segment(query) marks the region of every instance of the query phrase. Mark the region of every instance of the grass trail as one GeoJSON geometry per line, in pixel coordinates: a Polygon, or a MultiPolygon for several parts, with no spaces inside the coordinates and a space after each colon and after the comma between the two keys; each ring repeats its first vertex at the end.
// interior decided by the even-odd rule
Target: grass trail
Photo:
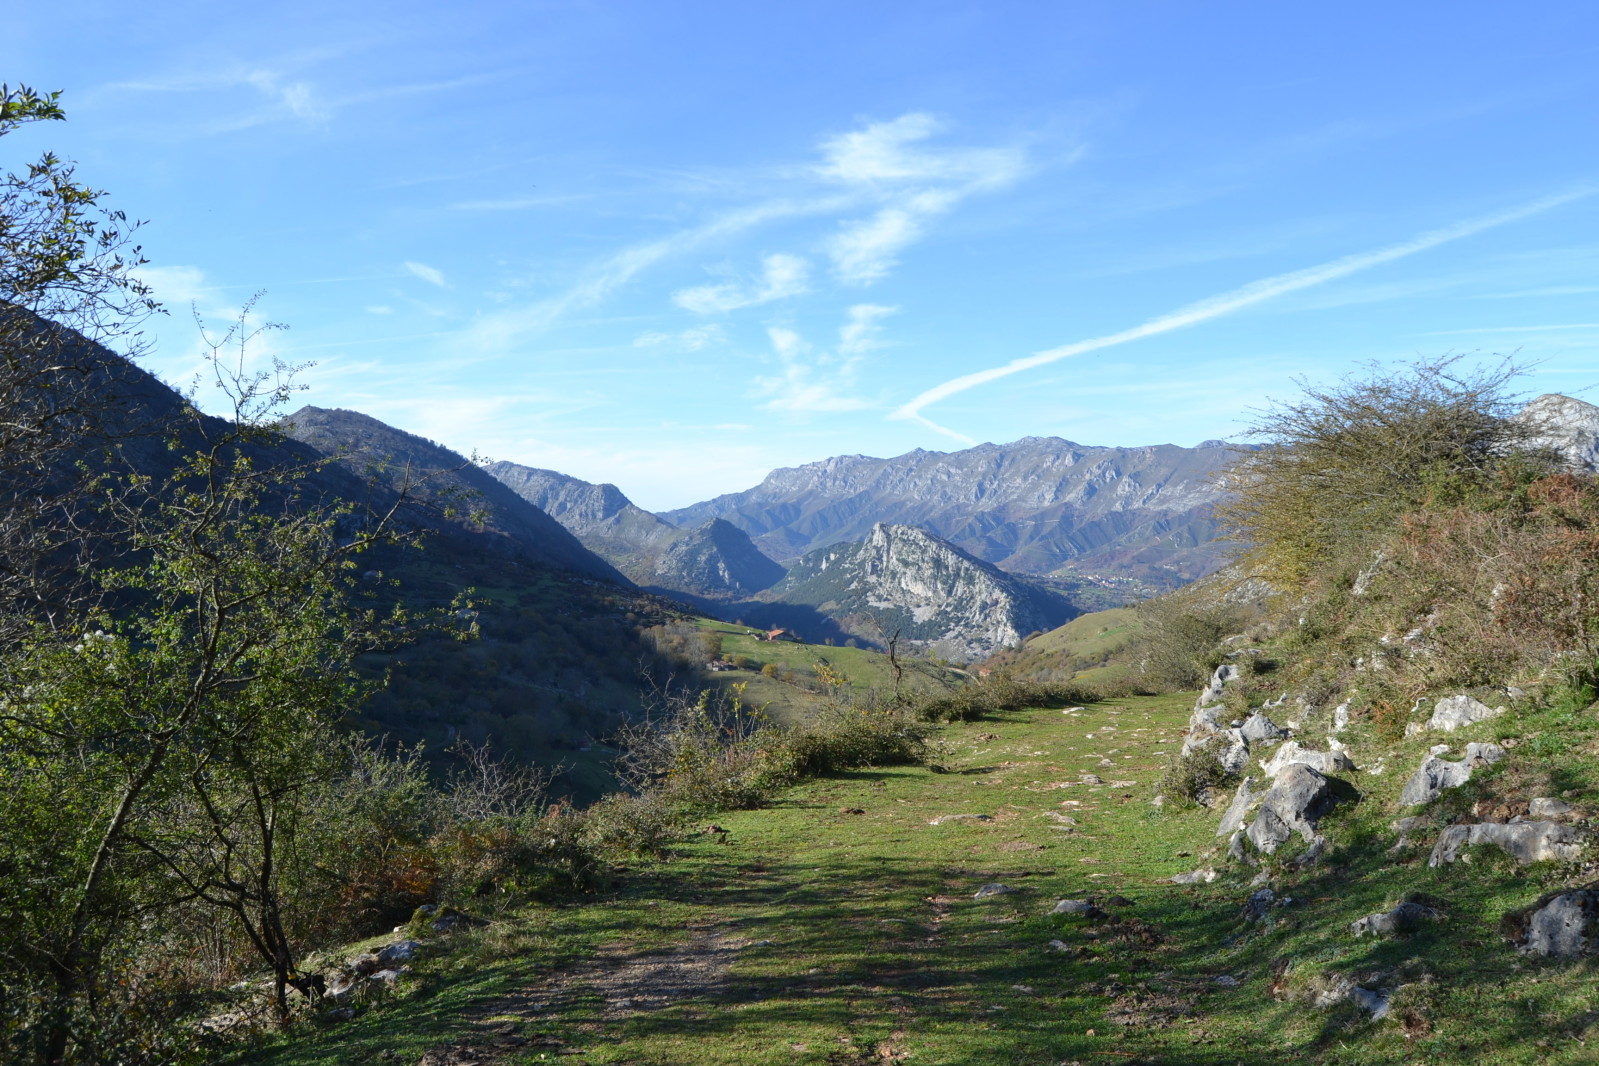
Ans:
{"type": "Polygon", "coordinates": [[[1586,971],[1521,962],[1476,919],[1504,910],[1504,885],[1454,877],[1448,921],[1407,941],[1353,941],[1347,921],[1391,904],[1402,882],[1438,885],[1439,874],[1382,858],[1378,840],[1300,875],[1280,871],[1271,884],[1296,902],[1250,924],[1240,912],[1250,890],[1240,878],[1190,888],[1163,879],[1198,866],[1215,841],[1216,812],[1154,809],[1149,800],[1186,721],[1188,696],[1107,701],[1077,713],[1036,710],[946,729],[936,766],[856,772],[789,791],[775,808],[717,816],[730,843],[705,835],[681,847],[673,860],[629,871],[617,895],[579,906],[536,909],[477,933],[424,966],[417,991],[325,1033],[255,1054],[247,1061],[275,1066],[369,1062],[666,1064],[889,1063],[1054,1066],[1064,1063],[1186,1063],[1594,1062],[1569,1026],[1588,1009],[1586,971]],[[1408,1004],[1386,1023],[1370,1023],[1349,1005],[1316,1011],[1304,1003],[1303,984],[1321,973],[1357,973],[1374,966],[1417,968],[1408,1004]],[[1091,898],[1122,920],[1101,924],[1048,913],[1058,898],[1091,898]],[[973,896],[991,882],[1014,890],[983,900],[973,896]]]}

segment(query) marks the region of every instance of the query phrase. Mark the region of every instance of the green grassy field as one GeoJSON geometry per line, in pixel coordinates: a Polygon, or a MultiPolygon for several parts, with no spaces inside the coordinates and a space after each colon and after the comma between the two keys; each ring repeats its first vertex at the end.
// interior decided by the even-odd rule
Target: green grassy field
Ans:
{"type": "MultiPolygon", "coordinates": [[[[666,861],[629,870],[611,893],[577,905],[536,908],[441,943],[406,995],[362,1009],[355,1020],[247,1057],[255,1066],[420,1060],[426,1050],[459,1046],[455,1061],[730,1064],[911,1062],[948,1064],[1595,1062],[1584,1040],[1599,1036],[1593,966],[1519,958],[1497,931],[1498,918],[1571,871],[1511,870],[1493,862],[1429,871],[1424,847],[1392,858],[1384,793],[1400,780],[1386,775],[1369,803],[1347,808],[1324,823],[1339,847],[1317,867],[1272,866],[1269,885],[1288,902],[1252,923],[1242,915],[1253,871],[1245,867],[1210,884],[1178,886],[1163,879],[1214,861],[1216,812],[1150,805],[1167,754],[1180,742],[1189,697],[1115,699],[1078,712],[1030,711],[944,729],[934,767],[862,771],[797,787],[772,808],[717,816],[729,843],[702,834],[666,861]],[[1417,891],[1442,907],[1445,917],[1407,939],[1354,939],[1347,924],[1417,891]],[[1404,985],[1388,1018],[1375,1023],[1348,1001],[1318,1009],[1309,1000],[1339,974],[1366,981],[1378,970],[1404,985]],[[1099,922],[1049,914],[1058,898],[1090,898],[1120,920],[1099,922]],[[984,900],[973,896],[989,882],[1014,890],[984,900]]],[[[1500,730],[1532,738],[1546,735],[1535,718],[1500,730]]]]}
{"type": "Polygon", "coordinates": [[[1111,681],[1125,673],[1124,653],[1141,630],[1136,610],[1130,607],[1119,607],[1082,615],[1058,628],[1031,638],[1021,648],[997,654],[988,665],[1006,671],[1016,678],[1067,681],[1076,678],[1097,682],[1111,681]]]}
{"type": "MultiPolygon", "coordinates": [[[[772,718],[784,722],[795,722],[816,708],[819,694],[806,688],[814,688],[817,664],[823,664],[846,679],[848,691],[859,697],[874,692],[885,696],[894,692],[894,676],[887,654],[871,649],[766,640],[750,634],[765,631],[702,617],[693,621],[700,629],[721,634],[724,660],[742,656],[750,662],[747,669],[707,674],[707,680],[718,685],[746,684],[745,702],[765,709],[772,718]],[[779,669],[778,679],[764,675],[760,668],[769,662],[779,669]]],[[[902,656],[903,690],[908,693],[938,692],[967,681],[967,673],[935,664],[926,659],[908,654],[902,656]]]]}

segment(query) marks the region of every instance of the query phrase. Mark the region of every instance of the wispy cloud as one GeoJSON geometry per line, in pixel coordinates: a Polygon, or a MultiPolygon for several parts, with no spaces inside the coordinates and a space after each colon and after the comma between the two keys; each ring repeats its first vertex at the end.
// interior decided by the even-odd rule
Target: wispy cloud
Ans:
{"type": "Polygon", "coordinates": [[[633,341],[633,346],[637,348],[668,346],[687,351],[698,351],[725,339],[721,326],[713,324],[689,329],[675,333],[669,333],[652,331],[641,335],[633,341]]]}
{"type": "Polygon", "coordinates": [[[1430,331],[1418,334],[1424,336],[1437,336],[1483,334],[1494,334],[1599,329],[1599,322],[1586,322],[1588,323],[1545,324],[1493,327],[1483,327],[1430,331]]]}
{"type": "Polygon", "coordinates": [[[1479,298],[1488,299],[1510,299],[1592,294],[1599,293],[1599,286],[1591,285],[1566,285],[1564,286],[1554,286],[1507,292],[1482,294],[1479,298]]]}
{"type": "Polygon", "coordinates": [[[930,405],[989,382],[1068,358],[1206,322],[1287,294],[1317,286],[1556,208],[1594,194],[1595,188],[1586,187],[1532,201],[1509,210],[1426,232],[1408,241],[1372,251],[1354,254],[1320,265],[1258,281],[1162,315],[1133,328],[1043,351],[999,366],[955,377],[919,394],[892,412],[889,418],[917,421],[943,434],[969,444],[975,442],[959,432],[931,421],[922,412],[930,405]]]}
{"type": "Polygon", "coordinates": [[[774,353],[782,367],[782,374],[757,378],[753,383],[755,395],[765,399],[764,406],[769,409],[794,413],[826,413],[858,410],[873,406],[872,402],[855,394],[859,369],[866,355],[880,346],[878,320],[896,312],[897,308],[861,303],[850,308],[839,332],[839,342],[833,351],[818,351],[794,330],[770,326],[768,333],[774,353]]]}
{"type": "MultiPolygon", "coordinates": [[[[470,329],[464,343],[485,352],[511,349],[524,335],[545,330],[575,310],[600,304],[641,274],[665,262],[724,243],[763,227],[810,217],[843,219],[819,241],[836,277],[851,284],[867,284],[886,275],[904,249],[925,235],[932,220],[973,194],[1009,185],[1026,173],[1028,163],[1023,150],[1009,147],[929,147],[924,143],[943,127],[933,116],[917,113],[863,127],[822,141],[819,161],[780,171],[786,192],[717,213],[703,223],[623,248],[590,267],[575,283],[541,301],[483,316],[470,329]]],[[[796,293],[797,275],[798,254],[766,257],[763,280],[754,285],[718,284],[679,290],[673,296],[679,305],[703,313],[733,310],[796,293]]],[[[711,182],[716,195],[735,193],[743,186],[733,180],[711,182]]],[[[518,199],[460,205],[483,209],[512,209],[518,199]]]]}
{"type": "Polygon", "coordinates": [[[425,264],[413,261],[405,261],[403,265],[410,274],[438,287],[448,287],[445,277],[439,270],[425,264]]]}
{"type": "MultiPolygon", "coordinates": [[[[450,210],[496,212],[517,211],[556,206],[566,206],[592,199],[591,194],[554,194],[539,196],[511,197],[501,199],[465,201],[449,205],[450,210]]],[[[419,179],[402,184],[421,184],[426,182],[448,179],[419,179]]]]}
{"type": "Polygon", "coordinates": [[[682,308],[699,313],[724,313],[802,294],[807,291],[809,264],[800,257],[784,254],[773,254],[764,259],[762,276],[756,284],[749,286],[734,282],[683,289],[673,294],[673,301],[682,308]]]}
{"type": "Polygon", "coordinates": [[[168,76],[116,82],[104,87],[115,92],[178,93],[202,93],[214,98],[227,90],[252,89],[255,106],[233,116],[209,122],[185,122],[182,129],[190,135],[236,132],[276,122],[293,121],[315,124],[327,123],[341,109],[467,88],[507,76],[511,71],[484,72],[451,79],[382,85],[340,92],[331,91],[304,74],[305,69],[341,57],[342,51],[330,48],[313,50],[260,63],[244,63],[205,70],[188,70],[168,76]]]}
{"type": "Polygon", "coordinates": [[[960,201],[976,193],[1002,188],[1018,179],[1026,170],[1026,158],[1018,149],[956,148],[933,151],[919,146],[943,127],[933,116],[915,112],[887,122],[875,123],[823,143],[824,159],[815,172],[825,180],[868,191],[885,204],[868,217],[844,221],[825,245],[836,275],[844,283],[866,285],[885,277],[897,263],[897,254],[923,237],[932,219],[953,209],[960,201]]]}

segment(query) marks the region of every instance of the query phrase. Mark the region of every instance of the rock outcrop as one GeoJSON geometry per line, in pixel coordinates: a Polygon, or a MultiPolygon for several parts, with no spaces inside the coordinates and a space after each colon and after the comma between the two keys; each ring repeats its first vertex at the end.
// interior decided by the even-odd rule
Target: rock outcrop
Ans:
{"type": "Polygon", "coordinates": [[[1514,928],[1513,938],[1521,952],[1556,957],[1573,957],[1592,953],[1596,947],[1594,935],[1596,922],[1599,918],[1599,892],[1591,889],[1578,889],[1548,895],[1535,902],[1531,907],[1508,917],[1507,922],[1514,928]]]}
{"type": "Polygon", "coordinates": [[[1442,749],[1436,749],[1425,758],[1419,768],[1403,788],[1399,802],[1405,805],[1417,805],[1431,802],[1445,790],[1458,787],[1466,783],[1478,767],[1493,765],[1505,757],[1505,749],[1494,743],[1471,743],[1466,746],[1465,757],[1456,763],[1438,758],[1442,749]]]}
{"type": "Polygon", "coordinates": [[[1435,704],[1433,713],[1426,725],[1428,730],[1450,732],[1505,713],[1506,707],[1491,708],[1466,694],[1439,699],[1435,704]]]}
{"type": "Polygon", "coordinates": [[[1287,766],[1263,795],[1258,813],[1244,834],[1259,851],[1270,854],[1297,834],[1313,847],[1320,839],[1316,827],[1319,820],[1336,802],[1327,778],[1317,771],[1301,763],[1294,763],[1287,766]]]}
{"type": "Polygon", "coordinates": [[[768,594],[775,602],[812,607],[837,621],[844,629],[878,641],[898,631],[902,640],[930,647],[940,654],[968,661],[1020,643],[1028,633],[1052,628],[1068,618],[1072,608],[1058,596],[1011,576],[918,528],[879,524],[861,543],[835,546],[803,557],[768,594]]]}
{"type": "Polygon", "coordinates": [[[1591,473],[1599,469],[1599,407],[1562,394],[1545,394],[1529,402],[1516,418],[1533,433],[1531,444],[1552,449],[1561,457],[1567,467],[1576,472],[1591,473]]]}
{"type": "Polygon", "coordinates": [[[1573,861],[1581,855],[1583,843],[1582,835],[1573,827],[1553,822],[1520,822],[1516,823],[1486,823],[1448,826],[1441,832],[1428,861],[1429,868],[1450,864],[1461,858],[1462,850],[1469,846],[1495,846],[1523,865],[1541,861],[1573,861]]]}

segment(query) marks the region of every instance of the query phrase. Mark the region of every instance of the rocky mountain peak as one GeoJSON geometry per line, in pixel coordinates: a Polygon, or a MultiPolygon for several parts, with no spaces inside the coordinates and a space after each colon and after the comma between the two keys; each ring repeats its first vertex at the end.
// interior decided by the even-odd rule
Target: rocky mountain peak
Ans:
{"type": "Polygon", "coordinates": [[[919,527],[878,522],[871,527],[862,542],[829,546],[802,557],[771,593],[781,602],[811,606],[834,618],[846,630],[880,642],[896,633],[906,641],[929,646],[944,655],[961,659],[975,659],[1020,642],[1029,632],[1055,627],[1072,612],[1060,597],[1007,574],[919,527]]]}

